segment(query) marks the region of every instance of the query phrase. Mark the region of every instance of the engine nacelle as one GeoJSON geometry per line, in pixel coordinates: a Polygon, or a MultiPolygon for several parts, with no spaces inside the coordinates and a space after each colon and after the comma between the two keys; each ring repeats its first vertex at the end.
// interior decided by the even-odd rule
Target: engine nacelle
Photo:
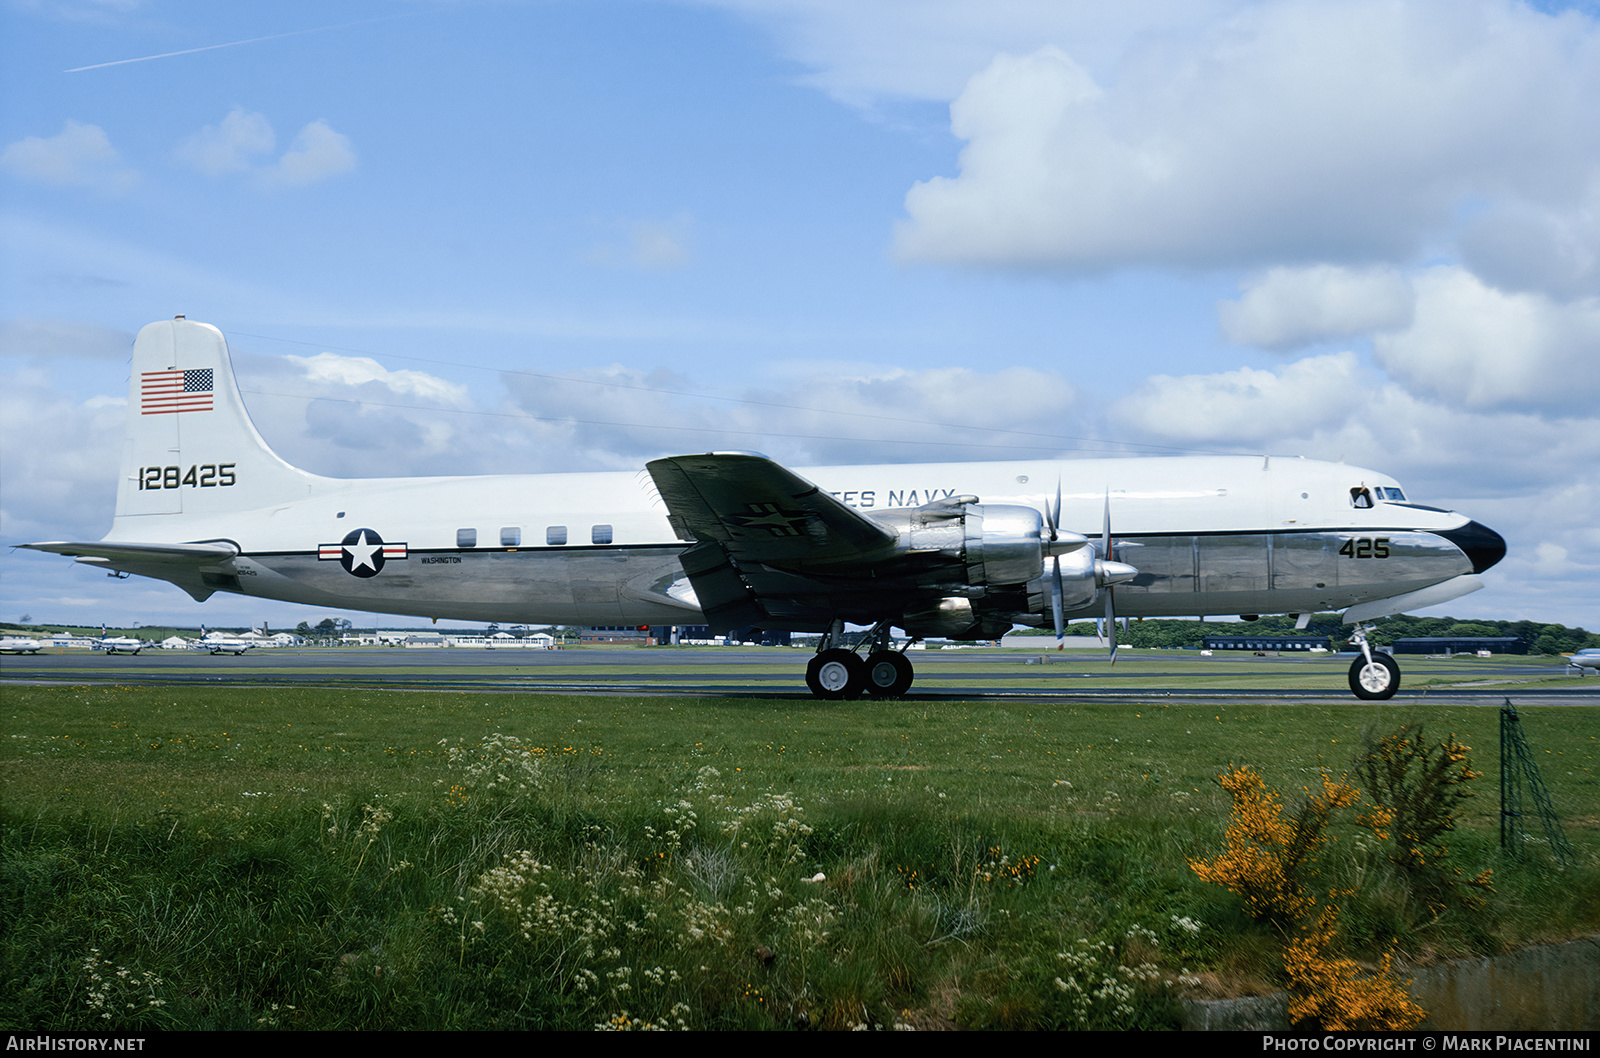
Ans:
{"type": "Polygon", "coordinates": [[[1026,506],[977,504],[976,497],[964,496],[945,499],[914,509],[872,513],[871,518],[894,529],[898,536],[898,553],[936,553],[952,559],[960,559],[965,565],[964,584],[975,587],[1025,584],[1040,577],[1050,550],[1050,535],[1040,511],[1026,506]]]}
{"type": "MultiPolygon", "coordinates": [[[[1085,547],[1059,557],[1062,587],[1062,609],[1069,612],[1087,606],[1094,602],[1104,584],[1100,568],[1103,564],[1094,547],[1085,547]]],[[[1041,611],[1049,615],[1052,570],[1045,570],[1041,587],[1045,601],[1041,611]]]]}

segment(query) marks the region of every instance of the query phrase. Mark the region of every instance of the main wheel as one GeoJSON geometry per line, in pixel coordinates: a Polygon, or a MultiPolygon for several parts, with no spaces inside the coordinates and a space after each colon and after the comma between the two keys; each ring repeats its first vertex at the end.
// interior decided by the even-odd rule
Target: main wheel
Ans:
{"type": "Polygon", "coordinates": [[[872,653],[866,660],[866,689],[873,697],[897,697],[903,695],[910,687],[914,678],[913,666],[900,652],[889,650],[872,653]]]}
{"type": "Polygon", "coordinates": [[[1349,684],[1352,691],[1357,697],[1366,700],[1384,700],[1392,697],[1400,687],[1401,676],[1398,664],[1388,654],[1374,653],[1370,664],[1363,658],[1356,658],[1349,669],[1349,684]]]}
{"type": "Polygon", "coordinates": [[[819,697],[829,699],[845,699],[859,696],[866,684],[866,667],[856,654],[846,650],[834,649],[821,652],[811,660],[807,667],[806,682],[812,693],[819,697]]]}

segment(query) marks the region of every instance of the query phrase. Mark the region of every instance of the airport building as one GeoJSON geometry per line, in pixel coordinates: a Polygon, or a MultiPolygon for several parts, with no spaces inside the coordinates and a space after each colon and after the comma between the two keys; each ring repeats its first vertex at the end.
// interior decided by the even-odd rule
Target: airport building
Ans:
{"type": "Polygon", "coordinates": [[[1292,652],[1326,652],[1331,650],[1331,639],[1325,635],[1286,636],[1248,635],[1241,636],[1219,635],[1206,635],[1202,642],[1202,650],[1234,650],[1292,652]]]}
{"type": "Polygon", "coordinates": [[[1527,648],[1525,642],[1515,637],[1440,636],[1436,637],[1415,637],[1396,639],[1389,648],[1389,652],[1396,654],[1448,655],[1461,653],[1478,654],[1485,652],[1495,654],[1527,654],[1527,648]]]}

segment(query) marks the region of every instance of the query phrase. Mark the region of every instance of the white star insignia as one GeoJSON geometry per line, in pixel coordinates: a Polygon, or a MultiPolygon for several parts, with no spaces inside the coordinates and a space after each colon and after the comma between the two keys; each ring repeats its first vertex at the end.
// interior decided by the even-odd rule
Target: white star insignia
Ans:
{"type": "Polygon", "coordinates": [[[373,556],[382,550],[382,544],[368,543],[366,532],[362,531],[356,543],[344,545],[344,549],[352,559],[350,569],[354,570],[363,567],[377,568],[373,560],[373,556]]]}

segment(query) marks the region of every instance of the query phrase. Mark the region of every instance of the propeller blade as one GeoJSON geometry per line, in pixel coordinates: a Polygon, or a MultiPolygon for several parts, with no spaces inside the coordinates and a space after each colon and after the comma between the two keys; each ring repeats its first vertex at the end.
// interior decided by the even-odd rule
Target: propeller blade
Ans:
{"type": "Polygon", "coordinates": [[[1113,589],[1109,586],[1104,589],[1105,599],[1105,611],[1106,633],[1108,638],[1110,663],[1114,665],[1116,658],[1118,645],[1117,628],[1114,607],[1113,589]]]}
{"type": "Polygon", "coordinates": [[[1064,591],[1060,567],[1059,558],[1053,558],[1053,568],[1051,582],[1051,602],[1054,628],[1058,644],[1058,650],[1064,649],[1064,634],[1065,626],[1064,622],[1063,601],[1064,591]]]}

